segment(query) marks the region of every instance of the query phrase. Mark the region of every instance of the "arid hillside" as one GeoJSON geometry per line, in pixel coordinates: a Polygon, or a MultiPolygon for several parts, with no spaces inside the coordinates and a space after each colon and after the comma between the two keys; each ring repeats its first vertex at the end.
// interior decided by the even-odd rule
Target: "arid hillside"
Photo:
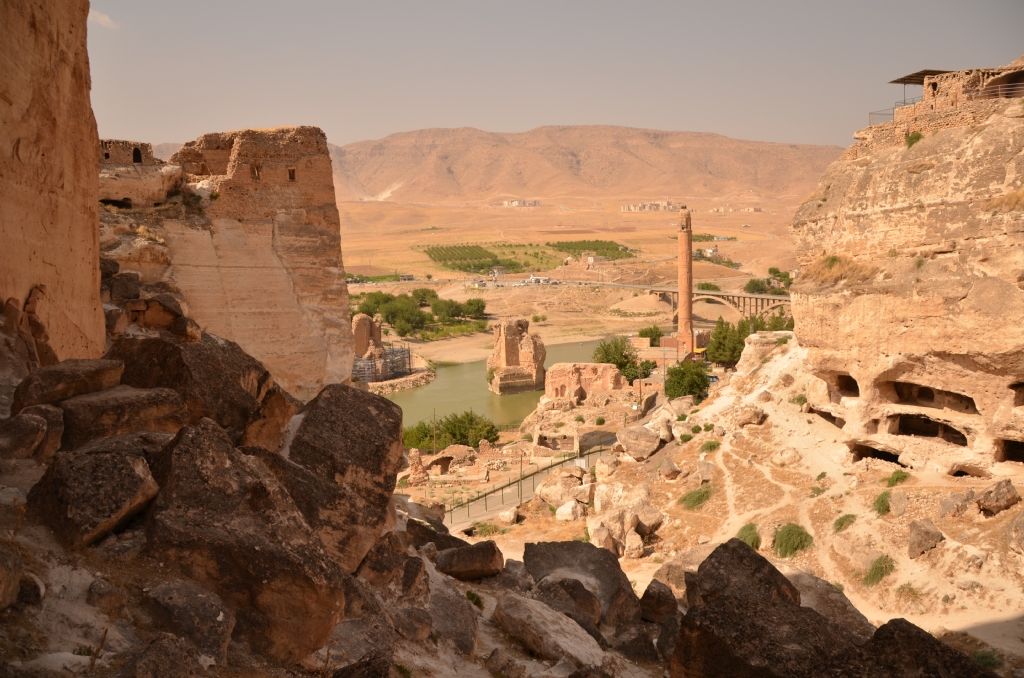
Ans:
{"type": "Polygon", "coordinates": [[[338,200],[386,200],[402,202],[485,202],[514,198],[538,198],[644,196],[660,199],[670,195],[709,196],[751,189],[759,193],[805,195],[812,191],[825,167],[843,152],[839,147],[744,141],[708,133],[674,132],[610,126],[546,126],[523,133],[493,133],[470,128],[421,130],[394,134],[380,140],[359,142],[331,149],[338,200]]]}

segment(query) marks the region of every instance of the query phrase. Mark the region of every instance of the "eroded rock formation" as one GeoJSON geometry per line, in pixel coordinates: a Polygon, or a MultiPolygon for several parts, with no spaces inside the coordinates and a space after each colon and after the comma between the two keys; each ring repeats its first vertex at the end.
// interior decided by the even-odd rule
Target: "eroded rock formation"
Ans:
{"type": "Polygon", "coordinates": [[[493,351],[487,362],[488,387],[493,392],[498,394],[515,393],[543,388],[545,381],[545,368],[546,350],[539,335],[529,333],[529,320],[519,319],[495,324],[494,329],[495,342],[493,351]]]}
{"type": "MultiPolygon", "coordinates": [[[[1024,109],[1021,98],[961,98],[958,103],[912,111],[894,123],[867,128],[856,135],[860,140],[827,170],[816,193],[799,210],[792,225],[801,249],[803,274],[793,289],[793,308],[800,345],[808,347],[810,368],[824,381],[807,394],[812,408],[836,419],[855,458],[882,455],[911,467],[936,466],[953,474],[966,466],[980,470],[1002,460],[1024,461],[1024,347],[1015,328],[1024,320],[1024,109]],[[898,140],[892,144],[892,125],[901,126],[898,140]],[[919,141],[901,136],[923,132],[919,141]]],[[[977,75],[971,71],[943,76],[945,82],[977,75]]]]}

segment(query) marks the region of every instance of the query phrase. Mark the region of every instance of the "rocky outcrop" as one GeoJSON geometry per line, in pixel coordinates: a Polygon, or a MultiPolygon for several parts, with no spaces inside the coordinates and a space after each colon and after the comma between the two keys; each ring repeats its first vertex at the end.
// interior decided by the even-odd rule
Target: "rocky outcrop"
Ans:
{"type": "Polygon", "coordinates": [[[117,386],[120,382],[124,367],[119,360],[78,360],[72,359],[63,361],[57,364],[36,369],[30,375],[20,382],[14,392],[12,407],[12,414],[16,414],[26,407],[34,405],[51,404],[76,396],[88,394],[117,386]]]}
{"type": "MultiPolygon", "coordinates": [[[[1016,169],[1024,156],[1024,126],[1017,114],[1021,100],[992,98],[961,101],[954,107],[918,115],[891,124],[899,130],[892,143],[881,143],[886,126],[869,127],[856,135],[859,141],[826,170],[818,189],[795,214],[793,228],[800,250],[802,274],[791,289],[797,338],[808,349],[808,364],[821,382],[808,392],[809,405],[846,421],[840,434],[857,458],[881,453],[898,455],[902,464],[915,466],[969,464],[983,469],[1003,460],[1024,460],[1024,347],[1006,328],[1024,320],[1024,282],[1020,261],[1024,247],[1023,176],[1016,169]],[[904,137],[916,131],[924,135],[917,143],[904,143],[904,137]]],[[[974,78],[978,72],[966,70],[957,77],[974,78]]]]}
{"type": "Polygon", "coordinates": [[[488,388],[499,395],[540,389],[544,387],[546,350],[539,335],[529,333],[529,321],[524,319],[501,322],[494,325],[494,348],[487,360],[488,388]]]}
{"type": "Polygon", "coordinates": [[[74,449],[94,439],[141,431],[176,432],[190,420],[182,398],[175,391],[165,388],[143,389],[120,385],[106,390],[74,397],[61,402],[60,407],[64,413],[63,449],[74,449]]]}
{"type": "Polygon", "coordinates": [[[13,297],[20,304],[27,302],[34,288],[40,290],[45,298],[33,309],[47,334],[47,343],[59,359],[99,357],[105,345],[104,318],[99,293],[99,256],[96,151],[99,142],[90,101],[90,83],[85,20],[90,8],[87,0],[15,0],[0,7],[0,58],[5,74],[0,120],[7,151],[0,155],[0,204],[4,205],[4,249],[0,259],[0,302],[13,297]]]}
{"type": "Polygon", "coordinates": [[[661,445],[662,441],[661,437],[644,426],[639,425],[620,429],[616,434],[617,445],[634,460],[643,461],[656,452],[661,445]]]}
{"type": "Polygon", "coordinates": [[[219,666],[227,665],[227,653],[232,631],[235,625],[235,616],[217,595],[190,582],[179,580],[172,580],[148,589],[145,594],[151,602],[151,609],[160,624],[179,636],[187,639],[196,647],[199,655],[211,659],[219,666]]]}
{"type": "Polygon", "coordinates": [[[578,665],[601,665],[604,655],[600,645],[576,623],[563,614],[552,609],[544,603],[526,598],[510,592],[505,592],[500,597],[493,616],[494,620],[511,636],[531,652],[543,658],[557,661],[566,656],[578,665]]]}
{"type": "Polygon", "coordinates": [[[504,563],[503,554],[493,541],[488,540],[464,547],[443,550],[438,553],[435,560],[435,565],[440,572],[461,580],[474,580],[496,575],[502,570],[504,563]]]}

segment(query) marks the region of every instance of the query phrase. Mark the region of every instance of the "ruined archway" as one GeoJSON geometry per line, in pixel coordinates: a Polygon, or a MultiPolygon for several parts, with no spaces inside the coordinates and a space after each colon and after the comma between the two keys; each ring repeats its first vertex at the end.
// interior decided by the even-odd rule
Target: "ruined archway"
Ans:
{"type": "Polygon", "coordinates": [[[141,151],[138,147],[134,147],[132,154],[132,160],[134,164],[142,164],[142,155],[141,151]]]}

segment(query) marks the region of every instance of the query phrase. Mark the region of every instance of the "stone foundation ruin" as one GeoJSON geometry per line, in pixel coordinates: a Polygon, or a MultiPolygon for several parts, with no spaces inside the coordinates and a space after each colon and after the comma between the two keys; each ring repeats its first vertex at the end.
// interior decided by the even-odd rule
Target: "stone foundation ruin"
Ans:
{"type": "Polygon", "coordinates": [[[494,349],[487,361],[489,390],[500,395],[540,389],[545,385],[545,368],[546,350],[539,335],[529,333],[529,320],[519,319],[495,324],[494,329],[495,342],[494,349]]]}

